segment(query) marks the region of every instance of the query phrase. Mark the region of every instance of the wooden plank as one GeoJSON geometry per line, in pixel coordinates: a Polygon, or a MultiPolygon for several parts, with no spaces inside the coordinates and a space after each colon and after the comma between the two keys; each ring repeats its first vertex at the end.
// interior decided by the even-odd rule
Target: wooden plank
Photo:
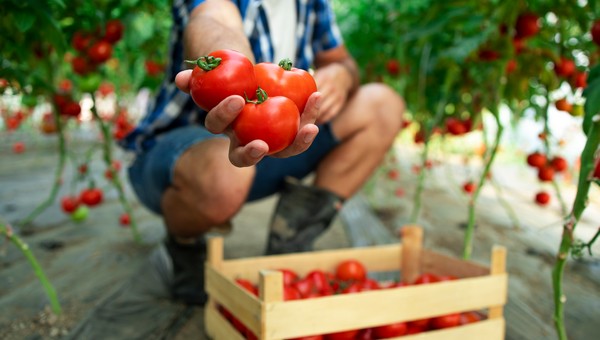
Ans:
{"type": "Polygon", "coordinates": [[[245,338],[233,327],[231,323],[227,320],[219,313],[214,304],[206,305],[205,312],[205,321],[207,334],[211,339],[220,340],[244,340],[245,338]]]}
{"type": "Polygon", "coordinates": [[[205,266],[205,273],[206,291],[213,300],[227,309],[248,328],[252,330],[255,334],[259,334],[261,326],[261,302],[255,297],[241,287],[232,280],[219,274],[216,270],[209,265],[205,266]]]}
{"type": "Polygon", "coordinates": [[[268,304],[265,319],[268,339],[291,338],[309,334],[321,334],[345,330],[363,328],[403,321],[414,320],[458,312],[476,310],[504,304],[506,300],[507,278],[505,274],[422,285],[333,296],[268,304]],[[395,311],[392,313],[381,313],[381,311],[395,311]]]}
{"type": "MultiPolygon", "coordinates": [[[[506,248],[499,246],[494,246],[492,252],[492,256],[490,272],[491,275],[500,275],[505,273],[506,263],[506,248]]],[[[503,316],[503,306],[494,306],[489,309],[488,316],[491,319],[499,318],[503,316]]]]}
{"type": "Polygon", "coordinates": [[[423,263],[422,272],[432,272],[439,275],[452,275],[461,278],[489,275],[489,268],[471,261],[467,261],[452,257],[425,249],[424,248],[422,256],[423,258],[422,265],[423,263]]]}
{"type": "Polygon", "coordinates": [[[402,227],[400,231],[402,240],[402,255],[401,259],[402,267],[402,281],[406,283],[410,283],[414,282],[421,272],[422,263],[421,262],[422,258],[423,236],[423,230],[421,227],[413,225],[407,225],[402,227]]]}
{"type": "Polygon", "coordinates": [[[307,253],[302,253],[256,257],[244,258],[228,260],[224,261],[222,265],[221,274],[230,278],[242,278],[250,280],[253,282],[258,282],[258,272],[261,270],[274,270],[284,268],[293,268],[298,274],[303,275],[314,269],[321,269],[329,271],[333,271],[340,261],[350,258],[355,258],[360,259],[369,270],[374,272],[398,270],[401,265],[401,244],[394,244],[392,245],[384,245],[365,248],[350,248],[334,250],[326,250],[307,253]]]}
{"type": "Polygon", "coordinates": [[[408,335],[400,337],[390,338],[388,340],[461,340],[503,340],[505,336],[505,320],[501,318],[497,319],[485,320],[474,323],[447,329],[430,331],[413,335],[408,335]]]}

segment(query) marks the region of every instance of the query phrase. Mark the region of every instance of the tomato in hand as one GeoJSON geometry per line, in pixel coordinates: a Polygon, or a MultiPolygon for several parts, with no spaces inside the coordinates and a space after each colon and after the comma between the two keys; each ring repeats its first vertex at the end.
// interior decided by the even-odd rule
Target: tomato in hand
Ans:
{"type": "Polygon", "coordinates": [[[254,140],[263,140],[269,147],[268,155],[281,151],[293,143],[299,128],[300,120],[300,114],[294,102],[287,98],[282,96],[272,97],[268,97],[264,90],[260,89],[257,92],[257,101],[248,101],[244,106],[237,118],[233,121],[232,126],[234,134],[242,146],[254,140]]]}
{"type": "Polygon", "coordinates": [[[339,263],[336,269],[336,278],[343,281],[363,281],[367,278],[367,273],[366,269],[363,264],[359,261],[354,259],[350,259],[339,263]]]}
{"type": "Polygon", "coordinates": [[[291,99],[297,106],[300,113],[304,111],[305,106],[311,94],[317,91],[316,83],[311,74],[304,70],[293,67],[291,59],[283,59],[278,64],[265,62],[255,65],[254,69],[256,77],[257,85],[264,90],[271,96],[284,96],[291,99]]]}
{"type": "Polygon", "coordinates": [[[253,64],[246,56],[239,52],[231,50],[217,50],[206,56],[203,56],[194,61],[187,62],[196,64],[192,72],[189,84],[190,94],[197,105],[204,110],[209,111],[216,106],[224,99],[232,95],[238,95],[251,98],[255,94],[257,87],[253,64]]]}
{"type": "Polygon", "coordinates": [[[101,203],[103,199],[103,193],[101,189],[97,188],[90,188],[83,190],[80,194],[80,199],[82,203],[88,206],[95,206],[101,203]]]}

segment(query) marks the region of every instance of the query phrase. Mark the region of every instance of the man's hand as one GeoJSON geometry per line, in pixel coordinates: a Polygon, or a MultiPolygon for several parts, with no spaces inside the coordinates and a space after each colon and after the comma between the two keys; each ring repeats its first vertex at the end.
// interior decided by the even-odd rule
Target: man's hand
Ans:
{"type": "Polygon", "coordinates": [[[352,84],[352,80],[345,67],[338,63],[332,63],[316,70],[314,76],[319,91],[323,93],[324,97],[320,116],[318,117],[317,124],[321,124],[331,120],[338,114],[346,103],[349,93],[349,88],[352,84]],[[348,84],[348,86],[344,86],[341,84],[348,84]]]}
{"type": "MultiPolygon", "coordinates": [[[[210,133],[218,134],[222,133],[226,135],[230,138],[230,143],[229,158],[232,164],[239,167],[251,166],[257,164],[268,152],[268,145],[263,140],[255,140],[243,146],[240,146],[231,129],[231,124],[236,118],[245,104],[245,99],[240,96],[234,95],[227,98],[206,114],[205,126],[210,133]]],[[[292,145],[281,151],[270,156],[282,158],[289,157],[302,153],[307,150],[312,143],[318,132],[318,127],[314,124],[319,116],[321,103],[321,93],[315,92],[309,98],[304,111],[301,115],[299,129],[295,140],[292,145]]],[[[178,88],[184,92],[189,93],[189,80],[191,76],[191,70],[184,70],[177,74],[175,81],[178,88]]]]}

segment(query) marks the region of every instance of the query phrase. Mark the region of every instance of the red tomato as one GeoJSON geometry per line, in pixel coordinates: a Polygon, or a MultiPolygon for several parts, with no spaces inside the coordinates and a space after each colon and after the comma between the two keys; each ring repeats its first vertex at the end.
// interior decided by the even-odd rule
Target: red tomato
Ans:
{"type": "Polygon", "coordinates": [[[565,158],[564,158],[560,156],[555,156],[550,162],[553,169],[557,172],[562,172],[568,169],[568,163],[565,158]]]}
{"type": "Polygon", "coordinates": [[[344,331],[326,334],[325,335],[325,340],[354,340],[357,335],[359,332],[359,330],[350,330],[348,331],[344,331]]]}
{"type": "Polygon", "coordinates": [[[396,60],[392,59],[387,61],[386,66],[387,72],[392,76],[397,76],[400,72],[400,63],[396,60]]]}
{"type": "Polygon", "coordinates": [[[460,313],[454,313],[432,318],[431,321],[431,326],[435,329],[439,329],[448,328],[452,327],[457,326],[460,324],[460,313]]]}
{"type": "Polygon", "coordinates": [[[516,70],[518,65],[516,60],[514,59],[510,59],[507,63],[506,65],[505,72],[508,74],[512,73],[516,70]]]}
{"type": "Polygon", "coordinates": [[[288,268],[279,268],[281,269],[277,269],[282,272],[283,278],[283,282],[284,286],[286,286],[290,285],[294,282],[299,279],[299,277],[297,273],[293,270],[288,268]]]}
{"type": "Polygon", "coordinates": [[[156,76],[160,74],[163,70],[163,65],[155,61],[151,60],[147,60],[145,61],[145,65],[146,73],[150,76],[156,76]]]}
{"type": "Polygon", "coordinates": [[[306,336],[294,338],[288,340],[323,340],[323,335],[314,335],[310,336],[306,336]]]}
{"type": "Polygon", "coordinates": [[[90,45],[92,41],[92,36],[89,34],[81,31],[77,31],[73,36],[71,42],[74,49],[81,52],[85,51],[90,45]]]}
{"type": "Polygon", "coordinates": [[[258,101],[254,102],[247,102],[237,118],[233,121],[232,126],[235,135],[241,145],[245,145],[250,142],[257,139],[265,141],[269,147],[268,154],[273,154],[281,151],[293,143],[299,128],[300,120],[300,114],[296,105],[290,99],[281,96],[268,98],[260,88],[257,92],[258,101]]]}
{"type": "Polygon", "coordinates": [[[351,283],[343,289],[342,289],[341,293],[344,294],[357,293],[363,291],[363,288],[361,282],[356,281],[351,283]]]}
{"type": "Polygon", "coordinates": [[[82,203],[90,207],[95,206],[101,203],[103,199],[103,193],[101,189],[97,188],[88,188],[83,190],[80,194],[80,199],[82,203]]]}
{"type": "Polygon", "coordinates": [[[409,329],[420,329],[424,330],[428,329],[430,324],[431,320],[430,318],[427,318],[423,319],[409,321],[407,324],[409,329]]]}
{"type": "Polygon", "coordinates": [[[450,134],[455,135],[462,135],[468,132],[467,126],[464,125],[462,121],[456,118],[451,117],[447,119],[446,120],[446,129],[450,134]]]}
{"type": "Polygon", "coordinates": [[[439,282],[439,280],[438,276],[432,273],[423,273],[415,280],[414,284],[425,284],[439,282]]]}
{"type": "Polygon", "coordinates": [[[541,153],[536,151],[528,155],[526,161],[527,159],[527,164],[535,168],[541,168],[546,165],[547,159],[545,155],[541,153]]]}
{"type": "Polygon", "coordinates": [[[596,20],[592,26],[590,32],[592,36],[592,40],[599,46],[600,46],[600,20],[596,20]]]}
{"type": "Polygon", "coordinates": [[[257,89],[256,79],[252,62],[244,55],[236,51],[230,50],[218,50],[211,53],[207,56],[202,56],[197,60],[190,79],[190,94],[195,103],[204,110],[209,111],[217,105],[224,99],[232,95],[239,95],[243,97],[253,97],[257,89]]]}
{"type": "Polygon", "coordinates": [[[87,173],[88,169],[88,165],[84,163],[85,164],[81,164],[78,168],[78,172],[82,175],[85,175],[87,173]]]}
{"type": "Polygon", "coordinates": [[[516,36],[520,38],[527,38],[535,35],[539,32],[540,28],[539,23],[539,18],[537,14],[533,13],[523,13],[518,16],[515,27],[516,31],[516,36]]]}
{"type": "Polygon", "coordinates": [[[120,225],[125,226],[126,226],[130,225],[130,221],[131,222],[129,214],[125,213],[124,213],[120,215],[119,220],[120,225]]]}
{"type": "Polygon", "coordinates": [[[373,328],[373,332],[376,339],[383,339],[405,335],[407,331],[407,324],[404,322],[392,323],[394,324],[385,325],[373,328]]]}
{"type": "Polygon", "coordinates": [[[248,280],[240,278],[236,278],[238,279],[235,279],[235,282],[249,292],[254,295],[257,296],[259,295],[259,291],[257,287],[252,283],[248,280]]]}
{"type": "Polygon", "coordinates": [[[555,106],[557,110],[568,112],[571,112],[573,108],[573,105],[566,100],[565,98],[560,98],[562,99],[558,99],[555,103],[555,106]]]}
{"type": "Polygon", "coordinates": [[[64,212],[69,214],[74,212],[79,206],[81,202],[80,201],[78,197],[74,196],[66,196],[61,199],[61,207],[64,212]]]}
{"type": "Polygon", "coordinates": [[[600,179],[600,159],[598,160],[597,161],[596,166],[595,168],[593,177],[597,179],[600,179]]]}
{"type": "Polygon", "coordinates": [[[91,46],[88,50],[87,53],[90,60],[97,64],[102,63],[106,61],[111,58],[112,52],[112,45],[105,41],[98,41],[91,46]]]}
{"type": "Polygon", "coordinates": [[[93,69],[93,65],[91,65],[85,57],[81,56],[75,56],[71,61],[71,65],[74,72],[79,75],[83,75],[87,74],[93,69]]]}
{"type": "Polygon", "coordinates": [[[314,270],[308,273],[307,273],[305,277],[312,282],[314,289],[319,292],[322,293],[330,289],[331,289],[329,282],[326,275],[324,271],[320,270],[314,270]]]}
{"type": "Polygon", "coordinates": [[[261,88],[271,97],[282,96],[289,98],[296,104],[300,113],[303,112],[307,101],[311,94],[317,91],[316,83],[313,77],[307,71],[293,67],[290,59],[282,59],[279,64],[269,63],[260,63],[254,66],[257,84],[261,88]]]}
{"type": "Polygon", "coordinates": [[[538,192],[535,196],[535,199],[536,203],[542,206],[547,205],[551,199],[550,194],[544,191],[540,191],[542,192],[538,192]]]}
{"type": "Polygon", "coordinates": [[[297,300],[302,299],[302,296],[300,292],[295,287],[290,285],[291,286],[284,286],[284,301],[293,300],[297,300]]]}
{"type": "Polygon", "coordinates": [[[12,147],[14,153],[16,154],[20,154],[24,152],[25,152],[25,144],[22,142],[18,141],[14,143],[12,147]]]}
{"type": "Polygon", "coordinates": [[[554,66],[554,70],[557,76],[566,78],[572,76],[576,70],[576,67],[574,61],[570,59],[561,56],[560,60],[557,61],[554,66]]]}
{"type": "Polygon", "coordinates": [[[312,293],[314,289],[314,286],[313,281],[307,278],[303,278],[298,280],[297,280],[290,285],[295,288],[299,291],[302,298],[306,298],[307,297],[312,293]]]}
{"type": "Polygon", "coordinates": [[[544,166],[544,167],[538,169],[538,179],[543,182],[548,182],[553,180],[555,171],[551,166],[544,166]]]}
{"type": "Polygon", "coordinates": [[[588,75],[587,72],[584,72],[576,71],[573,76],[572,83],[573,81],[573,86],[576,88],[586,88],[587,86],[587,79],[588,75]]]}
{"type": "Polygon", "coordinates": [[[110,20],[106,23],[105,30],[105,34],[103,40],[109,43],[113,44],[117,42],[122,38],[124,29],[124,25],[121,21],[117,19],[112,19],[114,20],[110,20]]]}
{"type": "Polygon", "coordinates": [[[336,269],[335,276],[337,279],[345,281],[364,281],[367,276],[367,271],[364,265],[359,261],[355,259],[350,259],[340,262],[336,269]]]}
{"type": "Polygon", "coordinates": [[[478,313],[473,311],[468,311],[470,312],[464,312],[460,314],[460,325],[464,325],[480,321],[484,318],[478,313]]]}
{"type": "Polygon", "coordinates": [[[381,288],[379,282],[373,279],[368,278],[361,282],[361,291],[377,290],[381,288]]]}
{"type": "Polygon", "coordinates": [[[480,59],[484,61],[494,61],[500,58],[500,53],[494,50],[490,49],[482,49],[484,50],[480,50],[478,54],[480,59]]]}
{"type": "Polygon", "coordinates": [[[465,193],[472,194],[475,190],[476,187],[474,183],[470,181],[469,181],[463,184],[463,190],[465,193]]]}
{"type": "Polygon", "coordinates": [[[81,107],[79,103],[72,101],[70,101],[65,104],[61,109],[61,115],[69,117],[78,117],[81,112],[81,107]]]}

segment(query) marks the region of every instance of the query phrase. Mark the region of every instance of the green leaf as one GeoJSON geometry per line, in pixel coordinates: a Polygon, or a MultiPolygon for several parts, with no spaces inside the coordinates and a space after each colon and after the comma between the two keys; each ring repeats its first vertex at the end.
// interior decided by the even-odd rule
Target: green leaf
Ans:
{"type": "Polygon", "coordinates": [[[33,27],[33,23],[34,24],[36,20],[35,16],[28,12],[23,11],[19,11],[14,13],[15,24],[20,32],[26,32],[33,27]]]}

